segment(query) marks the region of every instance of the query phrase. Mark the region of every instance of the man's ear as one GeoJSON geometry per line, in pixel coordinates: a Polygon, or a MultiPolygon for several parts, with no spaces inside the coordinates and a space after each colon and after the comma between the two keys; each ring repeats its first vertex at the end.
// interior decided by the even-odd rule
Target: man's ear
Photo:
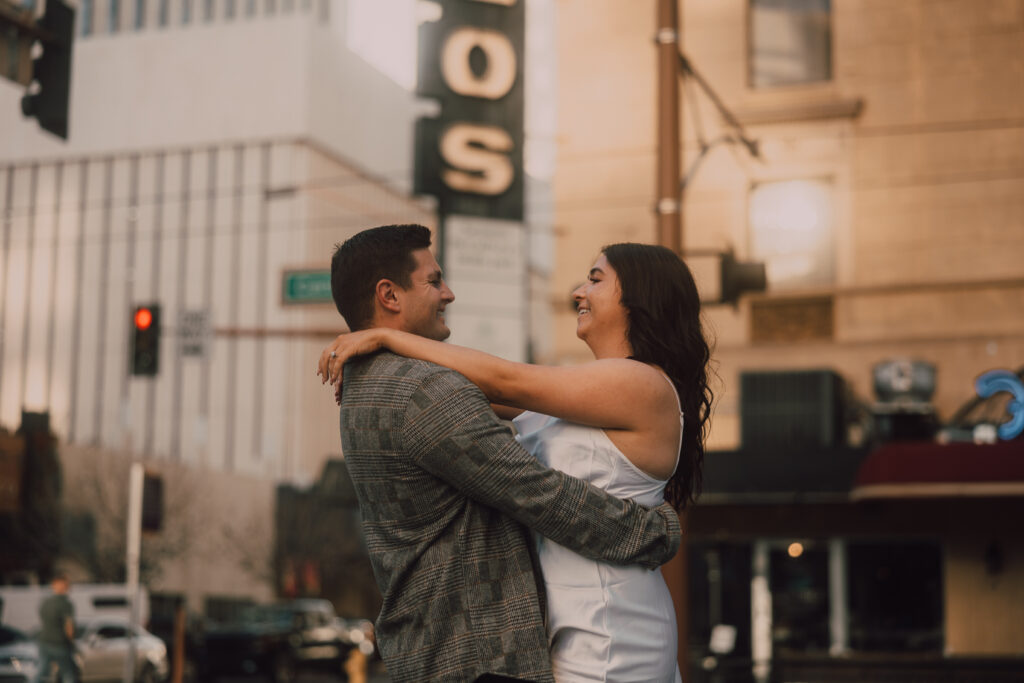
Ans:
{"type": "Polygon", "coordinates": [[[385,278],[377,282],[375,289],[375,297],[378,304],[385,310],[392,313],[400,313],[401,307],[398,292],[398,288],[393,281],[385,278]]]}

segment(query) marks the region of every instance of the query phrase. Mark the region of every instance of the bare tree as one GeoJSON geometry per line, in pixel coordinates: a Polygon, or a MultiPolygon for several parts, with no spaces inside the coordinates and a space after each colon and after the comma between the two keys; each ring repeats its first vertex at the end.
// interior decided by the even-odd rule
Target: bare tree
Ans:
{"type": "MultiPolygon", "coordinates": [[[[74,449],[74,458],[65,458],[66,472],[63,507],[66,518],[79,521],[75,528],[89,529],[92,539],[65,538],[66,555],[81,564],[97,582],[119,582],[125,579],[126,536],[128,505],[128,480],[132,458],[124,454],[96,449],[74,449]]],[[[159,578],[162,565],[169,559],[182,556],[193,549],[209,532],[207,505],[209,494],[200,471],[165,461],[145,462],[147,468],[162,477],[164,482],[163,523],[159,533],[143,534],[140,561],[140,581],[148,584],[159,578]]]]}

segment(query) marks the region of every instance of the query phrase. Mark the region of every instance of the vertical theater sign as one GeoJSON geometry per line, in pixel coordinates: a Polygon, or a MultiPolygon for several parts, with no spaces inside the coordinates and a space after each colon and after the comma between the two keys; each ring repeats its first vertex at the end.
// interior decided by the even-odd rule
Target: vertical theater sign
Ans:
{"type": "Polygon", "coordinates": [[[443,0],[441,19],[421,25],[417,95],[440,103],[440,116],[417,121],[415,192],[436,196],[441,214],[521,221],[523,213],[523,78],[524,0],[443,0]]]}
{"type": "Polygon", "coordinates": [[[454,341],[516,360],[525,360],[527,299],[523,166],[524,112],[523,52],[525,21],[524,0],[441,0],[441,18],[420,26],[417,95],[439,103],[439,115],[417,121],[414,192],[435,196],[438,203],[441,260],[457,300],[448,313],[454,341]]]}

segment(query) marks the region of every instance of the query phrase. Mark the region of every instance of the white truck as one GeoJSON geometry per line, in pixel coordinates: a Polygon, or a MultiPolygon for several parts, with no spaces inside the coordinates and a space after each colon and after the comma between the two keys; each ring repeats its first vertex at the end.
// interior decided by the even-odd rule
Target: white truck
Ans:
{"type": "MultiPolygon", "coordinates": [[[[72,583],[68,595],[74,607],[76,622],[86,623],[100,617],[117,617],[127,621],[130,616],[130,606],[127,586],[123,584],[78,584],[72,583]]],[[[40,628],[39,609],[41,602],[53,592],[49,586],[0,586],[0,624],[16,628],[28,634],[33,634],[40,628]]],[[[139,587],[139,625],[147,625],[149,617],[149,604],[148,591],[143,587],[139,587]]]]}

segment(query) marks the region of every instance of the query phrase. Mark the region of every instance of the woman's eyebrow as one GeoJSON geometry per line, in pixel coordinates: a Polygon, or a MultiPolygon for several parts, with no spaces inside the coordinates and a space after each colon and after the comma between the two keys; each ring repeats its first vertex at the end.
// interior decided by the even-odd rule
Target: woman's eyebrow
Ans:
{"type": "Polygon", "coordinates": [[[603,271],[599,268],[595,267],[596,268],[592,268],[589,272],[589,276],[594,276],[595,274],[599,274],[604,275],[603,271]]]}

